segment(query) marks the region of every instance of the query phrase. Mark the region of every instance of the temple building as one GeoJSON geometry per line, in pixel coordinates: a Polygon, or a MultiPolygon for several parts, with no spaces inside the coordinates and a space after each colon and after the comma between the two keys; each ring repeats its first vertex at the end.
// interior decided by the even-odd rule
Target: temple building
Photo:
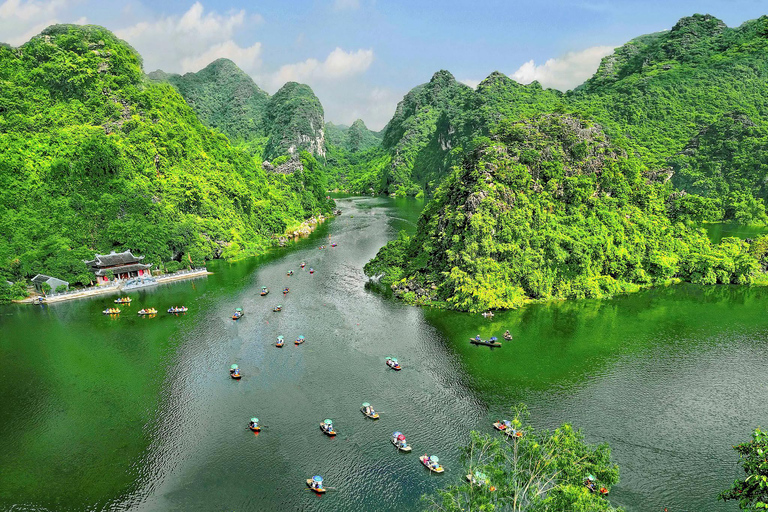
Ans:
{"type": "Polygon", "coordinates": [[[108,274],[110,273],[117,279],[127,279],[142,276],[151,276],[150,270],[151,264],[145,264],[141,263],[145,256],[136,257],[129,251],[118,253],[113,251],[109,254],[105,255],[96,254],[94,260],[84,262],[94,274],[98,285],[105,284],[109,282],[108,274]]]}

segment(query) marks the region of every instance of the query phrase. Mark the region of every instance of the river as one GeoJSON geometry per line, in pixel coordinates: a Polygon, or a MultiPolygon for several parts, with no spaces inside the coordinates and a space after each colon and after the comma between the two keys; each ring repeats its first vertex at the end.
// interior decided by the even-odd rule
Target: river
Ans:
{"type": "Polygon", "coordinates": [[[44,306],[14,305],[0,308],[0,510],[105,510],[418,510],[420,495],[463,478],[458,451],[472,429],[492,433],[491,423],[520,401],[528,404],[535,426],[553,428],[567,421],[582,429],[590,442],[608,442],[621,469],[621,482],[611,492],[611,501],[629,511],[736,511],[715,498],[740,473],[732,445],[748,439],[754,426],[766,426],[767,288],[678,286],[645,291],[610,300],[539,303],[486,320],[479,316],[408,307],[366,284],[361,268],[400,228],[412,231],[423,202],[382,198],[339,198],[342,215],[322,225],[310,238],[267,255],[238,262],[213,261],[210,276],[128,294],[135,300],[117,319],[99,314],[109,301],[103,297],[44,306]],[[499,335],[509,328],[516,339],[493,351],[466,343],[469,335],[499,335]],[[149,305],[162,311],[180,303],[190,307],[188,315],[141,318],[134,311],[149,305]],[[417,462],[418,453],[438,454],[448,472],[432,476],[417,462]],[[332,490],[319,498],[305,488],[304,479],[320,473],[332,490]],[[394,430],[404,431],[415,453],[398,454],[388,440],[394,430]],[[318,423],[331,417],[340,435],[331,440],[320,432],[318,423]],[[366,400],[382,412],[378,422],[365,418],[358,408],[366,400]],[[307,343],[276,348],[272,343],[280,333],[290,341],[303,334],[307,343]],[[249,417],[258,416],[265,428],[258,436],[246,429],[249,417]],[[226,372],[232,362],[241,366],[244,378],[234,382],[226,372]],[[386,356],[398,357],[404,370],[396,373],[384,365],[386,356]],[[236,306],[245,309],[245,317],[235,322],[230,317],[236,306]],[[272,289],[267,297],[258,296],[261,285],[272,289]],[[271,311],[277,302],[285,306],[281,313],[271,311]],[[280,292],[285,285],[292,291],[284,298],[280,292]],[[328,247],[328,234],[338,246],[328,247]]]}

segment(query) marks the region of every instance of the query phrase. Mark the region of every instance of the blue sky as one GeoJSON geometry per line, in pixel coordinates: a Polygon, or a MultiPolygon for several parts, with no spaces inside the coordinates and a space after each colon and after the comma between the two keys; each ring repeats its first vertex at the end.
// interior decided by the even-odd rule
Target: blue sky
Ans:
{"type": "Polygon", "coordinates": [[[412,87],[426,81],[439,69],[449,69],[457,78],[472,86],[496,69],[524,83],[537,78],[543,85],[564,90],[577,86],[595,70],[601,57],[635,36],[671,28],[679,18],[695,13],[711,13],[733,26],[768,13],[768,3],[756,0],[646,1],[615,0],[443,1],[397,0],[313,0],[248,2],[241,0],[189,0],[113,2],[102,0],[0,0],[0,39],[18,46],[48,25],[57,22],[93,23],[105,26],[132,44],[144,56],[146,72],[159,68],[171,72],[195,72],[217,57],[230,57],[271,94],[289,79],[310,84],[325,107],[327,121],[348,124],[361,117],[371,129],[381,129],[391,116],[398,100],[412,87]]]}

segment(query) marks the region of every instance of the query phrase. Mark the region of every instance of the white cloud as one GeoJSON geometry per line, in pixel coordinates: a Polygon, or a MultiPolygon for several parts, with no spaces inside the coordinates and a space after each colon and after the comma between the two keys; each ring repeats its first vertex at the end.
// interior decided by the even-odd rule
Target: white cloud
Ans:
{"type": "Polygon", "coordinates": [[[459,82],[464,84],[472,88],[472,89],[476,89],[480,82],[480,80],[468,79],[462,79],[464,80],[459,80],[459,82]]]}
{"type": "Polygon", "coordinates": [[[403,92],[396,92],[387,88],[379,88],[367,89],[364,84],[346,82],[340,85],[325,84],[317,88],[316,92],[324,107],[326,120],[336,123],[351,125],[356,119],[363,119],[369,129],[376,131],[381,130],[392,117],[395,111],[397,104],[403,97],[403,92]]]}
{"type": "Polygon", "coordinates": [[[225,57],[232,60],[247,72],[254,72],[260,67],[261,43],[256,43],[248,47],[242,47],[234,41],[234,36],[237,31],[246,28],[246,24],[260,23],[262,19],[260,15],[254,14],[247,16],[244,10],[230,12],[224,15],[213,12],[206,13],[201,2],[196,2],[181,16],[170,16],[160,17],[150,21],[142,21],[128,27],[114,31],[118,36],[124,39],[137,49],[144,59],[146,72],[159,68],[169,72],[183,72],[197,71],[217,58],[225,57]]]}
{"type": "Polygon", "coordinates": [[[265,78],[271,87],[275,89],[290,81],[304,82],[312,85],[320,82],[338,80],[363,73],[369,68],[374,59],[374,53],[372,49],[360,49],[353,52],[349,52],[337,47],[322,62],[313,58],[297,63],[284,65],[276,72],[265,78]]]}
{"type": "Polygon", "coordinates": [[[548,87],[564,91],[571,89],[579,85],[592,76],[597,69],[602,58],[615,50],[613,46],[594,46],[578,52],[570,52],[561,57],[547,60],[544,64],[538,65],[532,60],[525,63],[510,76],[519,83],[527,84],[535,80],[539,81],[543,87],[548,87]]]}
{"type": "Polygon", "coordinates": [[[68,0],[6,0],[0,2],[0,41],[16,46],[21,45],[50,25],[63,22],[60,18],[64,9],[68,6],[68,0]]]}
{"type": "Polygon", "coordinates": [[[184,58],[181,63],[183,71],[193,71],[201,69],[217,59],[222,58],[227,58],[233,61],[242,69],[257,69],[261,64],[261,55],[262,45],[258,42],[249,47],[244,48],[239,46],[231,40],[213,46],[203,53],[198,55],[184,58]]]}
{"type": "Polygon", "coordinates": [[[333,6],[335,10],[357,10],[360,6],[359,0],[335,0],[333,6]]]}

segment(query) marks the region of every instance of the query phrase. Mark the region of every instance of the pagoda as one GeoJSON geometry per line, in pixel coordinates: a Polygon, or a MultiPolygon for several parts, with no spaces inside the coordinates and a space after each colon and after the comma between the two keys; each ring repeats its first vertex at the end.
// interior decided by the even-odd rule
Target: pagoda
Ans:
{"type": "Polygon", "coordinates": [[[109,283],[109,272],[117,279],[127,279],[140,276],[149,276],[151,264],[145,264],[141,263],[145,256],[136,257],[130,250],[118,253],[113,251],[106,255],[102,255],[96,254],[94,259],[84,262],[94,274],[98,285],[109,283]]]}

